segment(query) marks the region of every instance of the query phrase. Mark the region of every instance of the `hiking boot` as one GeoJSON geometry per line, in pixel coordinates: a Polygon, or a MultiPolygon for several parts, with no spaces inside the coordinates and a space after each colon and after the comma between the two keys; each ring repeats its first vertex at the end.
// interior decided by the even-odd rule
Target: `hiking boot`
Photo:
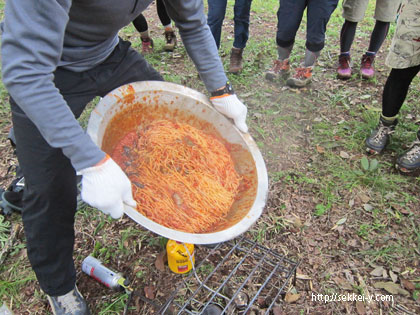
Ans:
{"type": "Polygon", "coordinates": [[[242,59],[243,49],[233,47],[231,51],[230,60],[229,72],[233,74],[238,74],[242,69],[242,59]]]}
{"type": "Polygon", "coordinates": [[[370,136],[366,140],[366,151],[371,154],[381,154],[382,152],[388,144],[390,140],[390,135],[395,132],[395,127],[397,123],[397,120],[391,123],[386,121],[381,117],[377,126],[372,132],[370,136]]]}
{"type": "Polygon", "coordinates": [[[89,315],[91,314],[89,310],[86,302],[75,285],[75,288],[68,293],[64,295],[60,296],[47,296],[54,315],[89,315]]]}
{"type": "Polygon", "coordinates": [[[361,67],[360,69],[362,78],[365,79],[370,79],[374,77],[375,75],[375,71],[373,66],[375,57],[374,55],[370,55],[364,54],[362,57],[361,63],[361,67]]]}
{"type": "Polygon", "coordinates": [[[173,30],[165,30],[164,37],[165,35],[165,40],[166,42],[164,48],[165,51],[172,52],[176,46],[177,41],[175,33],[173,30]]]}
{"type": "Polygon", "coordinates": [[[291,87],[295,87],[300,88],[310,84],[312,79],[312,71],[313,67],[311,66],[309,67],[302,67],[296,68],[295,73],[292,77],[287,80],[287,85],[291,87]]]}
{"type": "Polygon", "coordinates": [[[290,73],[290,70],[289,59],[280,60],[278,59],[274,61],[274,64],[272,68],[266,72],[265,77],[266,79],[270,81],[274,81],[278,79],[279,78],[287,79],[290,73]]]}
{"type": "Polygon", "coordinates": [[[408,150],[400,156],[398,158],[396,164],[396,168],[402,172],[407,174],[416,173],[420,170],[420,129],[417,133],[417,139],[413,142],[408,150]]]}
{"type": "Polygon", "coordinates": [[[343,54],[339,56],[339,64],[337,70],[337,76],[340,80],[341,79],[345,80],[350,78],[352,74],[352,71],[350,63],[350,55],[346,54],[343,54]]]}
{"type": "Polygon", "coordinates": [[[142,44],[142,52],[143,54],[147,54],[153,52],[154,45],[153,41],[150,37],[144,38],[143,37],[141,38],[142,44]]]}

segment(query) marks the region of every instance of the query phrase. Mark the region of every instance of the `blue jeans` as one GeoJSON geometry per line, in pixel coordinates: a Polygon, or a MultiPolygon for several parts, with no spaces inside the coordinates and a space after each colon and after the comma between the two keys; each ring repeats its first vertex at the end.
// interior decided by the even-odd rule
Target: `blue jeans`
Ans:
{"type": "Polygon", "coordinates": [[[297,31],[301,23],[304,11],[307,9],[307,21],[306,44],[306,48],[312,52],[316,52],[322,50],[324,46],[326,27],[331,15],[335,9],[338,3],[338,0],[280,0],[280,6],[277,15],[277,21],[278,19],[276,42],[281,47],[290,47],[294,42],[297,31]]]}
{"type": "MultiPolygon", "coordinates": [[[[238,48],[245,48],[249,35],[249,26],[250,12],[251,4],[252,0],[236,0],[234,6],[234,40],[233,47],[238,48]]],[[[208,24],[210,28],[218,48],[220,47],[220,42],[222,26],[226,11],[227,0],[208,0],[208,24]]]]}

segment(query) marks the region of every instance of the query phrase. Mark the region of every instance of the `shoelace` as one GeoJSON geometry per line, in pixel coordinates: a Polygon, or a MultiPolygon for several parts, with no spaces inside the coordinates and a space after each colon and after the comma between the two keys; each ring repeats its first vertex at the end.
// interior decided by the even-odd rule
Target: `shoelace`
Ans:
{"type": "Polygon", "coordinates": [[[407,160],[411,162],[415,162],[413,161],[418,158],[419,155],[420,157],[420,139],[416,139],[411,145],[409,151],[407,151],[406,156],[407,160]]]}
{"type": "Polygon", "coordinates": [[[57,301],[60,305],[61,303],[62,308],[66,310],[66,312],[69,311],[70,313],[74,313],[79,310],[79,302],[78,302],[76,293],[74,290],[62,297],[57,297],[57,301]]]}
{"type": "Polygon", "coordinates": [[[296,68],[296,73],[295,77],[299,79],[306,79],[310,77],[311,75],[310,68],[302,67],[304,68],[296,68]]]}
{"type": "Polygon", "coordinates": [[[386,135],[390,135],[396,131],[392,129],[393,128],[383,125],[381,125],[378,130],[378,131],[374,137],[373,136],[373,141],[377,142],[377,143],[381,141],[386,135]]]}
{"type": "Polygon", "coordinates": [[[168,44],[171,43],[172,39],[174,36],[173,32],[166,32],[165,34],[166,40],[168,44]]]}
{"type": "Polygon", "coordinates": [[[363,56],[362,61],[362,67],[365,68],[371,68],[372,64],[373,58],[372,58],[368,56],[363,56]]]}
{"type": "Polygon", "coordinates": [[[149,41],[144,41],[143,40],[142,45],[143,50],[150,50],[152,46],[151,42],[149,41]]]}
{"type": "Polygon", "coordinates": [[[277,73],[283,70],[288,70],[287,61],[283,60],[283,61],[277,59],[277,60],[274,61],[273,72],[277,73]]]}
{"type": "Polygon", "coordinates": [[[348,59],[345,57],[340,57],[339,60],[339,68],[345,69],[349,68],[349,59],[348,59]]]}

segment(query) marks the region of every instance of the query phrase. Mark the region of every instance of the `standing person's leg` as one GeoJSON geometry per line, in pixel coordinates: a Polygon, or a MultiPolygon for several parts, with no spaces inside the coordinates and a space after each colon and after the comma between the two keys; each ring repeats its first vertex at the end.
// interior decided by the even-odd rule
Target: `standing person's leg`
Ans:
{"type": "Polygon", "coordinates": [[[158,16],[163,26],[165,31],[164,34],[166,43],[164,47],[165,52],[166,51],[173,51],[176,46],[177,41],[174,29],[173,30],[171,19],[167,13],[165,5],[163,1],[164,0],[156,0],[156,3],[158,16]]]}
{"type": "Polygon", "coordinates": [[[137,18],[133,20],[133,24],[136,29],[141,35],[144,34],[148,36],[149,36],[148,29],[148,24],[146,19],[143,14],[140,14],[137,18]]]}
{"type": "Polygon", "coordinates": [[[374,17],[376,21],[373,31],[372,31],[368,50],[363,56],[361,62],[361,72],[362,78],[367,79],[373,78],[375,74],[374,65],[375,56],[379,50],[383,43],[388,33],[389,29],[390,22],[395,21],[397,13],[397,11],[401,1],[399,0],[376,0],[375,15],[374,17]]]}
{"type": "Polygon", "coordinates": [[[366,149],[369,154],[380,154],[387,146],[390,140],[390,135],[393,133],[398,121],[397,116],[404,102],[410,85],[413,79],[420,70],[420,65],[416,66],[403,69],[392,69],[388,77],[384,87],[382,99],[382,112],[377,126],[366,140],[366,149]]]}
{"type": "MultiPolygon", "coordinates": [[[[15,102],[11,99],[12,118],[16,140],[18,162],[25,178],[22,218],[26,235],[28,256],[41,288],[47,295],[54,312],[63,313],[70,308],[78,311],[82,314],[89,314],[86,303],[78,291],[76,285],[76,273],[73,260],[74,232],[74,217],[77,205],[77,188],[76,173],[68,158],[64,155],[61,149],[51,147],[45,140],[37,128],[15,102]]],[[[62,92],[76,92],[72,100],[68,99],[63,95],[76,117],[78,116],[88,102],[96,96],[96,87],[90,78],[82,73],[72,73],[58,69],[54,73],[56,86],[62,92]]]]}
{"type": "MultiPolygon", "coordinates": [[[[12,117],[16,141],[18,159],[25,178],[24,203],[22,215],[27,241],[28,257],[43,291],[51,297],[61,298],[71,292],[70,300],[74,301],[76,274],[73,259],[74,233],[74,215],[76,211],[77,188],[76,173],[68,158],[63,154],[61,149],[51,147],[44,139],[36,127],[11,98],[12,117]]],[[[78,73],[59,68],[55,72],[55,83],[69,106],[76,117],[80,115],[88,102],[98,95],[103,96],[114,88],[126,83],[143,80],[162,80],[161,76],[149,65],[141,55],[131,48],[129,43],[121,42],[114,50],[110,57],[100,65],[86,72],[78,73]]]]}
{"type": "Polygon", "coordinates": [[[172,28],[171,21],[171,19],[167,13],[165,5],[163,1],[164,0],[156,0],[157,11],[159,19],[160,19],[161,23],[164,27],[165,28],[172,28]]]}
{"type": "Polygon", "coordinates": [[[211,31],[216,43],[217,48],[220,48],[221,33],[222,29],[223,21],[225,17],[227,2],[227,0],[208,0],[208,14],[207,21],[211,31]]]}
{"type": "Polygon", "coordinates": [[[242,59],[243,49],[245,48],[247,41],[249,37],[249,30],[250,12],[252,0],[236,0],[234,7],[234,39],[233,46],[231,51],[229,72],[234,73],[239,73],[242,69],[242,59]]]}
{"type": "Polygon", "coordinates": [[[296,69],[294,76],[288,79],[287,84],[293,87],[302,87],[310,84],[312,77],[312,71],[318,57],[325,44],[325,39],[326,27],[330,18],[338,3],[338,0],[309,0],[307,8],[307,26],[306,43],[305,58],[300,67],[296,69]]]}
{"type": "Polygon", "coordinates": [[[286,79],[289,75],[290,69],[289,62],[289,58],[294,44],[297,31],[301,23],[304,11],[306,7],[306,0],[280,0],[279,2],[280,6],[277,12],[277,25],[276,40],[278,57],[274,62],[273,66],[265,75],[266,79],[273,81],[279,78],[286,79]]]}
{"type": "Polygon", "coordinates": [[[351,66],[351,57],[350,50],[355,36],[356,30],[358,24],[363,18],[367,8],[369,0],[344,0],[342,5],[343,9],[343,17],[345,21],[341,29],[340,36],[340,54],[338,60],[337,77],[340,79],[346,79],[350,78],[352,73],[351,66]]]}
{"type": "Polygon", "coordinates": [[[136,29],[140,34],[141,39],[142,43],[142,52],[145,53],[149,53],[153,51],[153,41],[149,34],[148,25],[147,21],[143,14],[140,14],[137,18],[133,20],[133,24],[136,29]]]}

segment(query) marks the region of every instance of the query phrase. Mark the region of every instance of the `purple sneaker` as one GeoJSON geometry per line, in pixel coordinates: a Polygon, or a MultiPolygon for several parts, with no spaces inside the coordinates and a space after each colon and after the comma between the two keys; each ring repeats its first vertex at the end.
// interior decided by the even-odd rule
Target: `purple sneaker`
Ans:
{"type": "Polygon", "coordinates": [[[351,77],[352,71],[350,64],[350,55],[346,54],[343,54],[339,56],[339,64],[337,70],[337,77],[344,80],[348,79],[351,77]]]}
{"type": "Polygon", "coordinates": [[[370,55],[364,54],[361,61],[361,74],[363,79],[370,79],[374,77],[375,75],[375,71],[373,65],[375,57],[375,55],[370,55]]]}

